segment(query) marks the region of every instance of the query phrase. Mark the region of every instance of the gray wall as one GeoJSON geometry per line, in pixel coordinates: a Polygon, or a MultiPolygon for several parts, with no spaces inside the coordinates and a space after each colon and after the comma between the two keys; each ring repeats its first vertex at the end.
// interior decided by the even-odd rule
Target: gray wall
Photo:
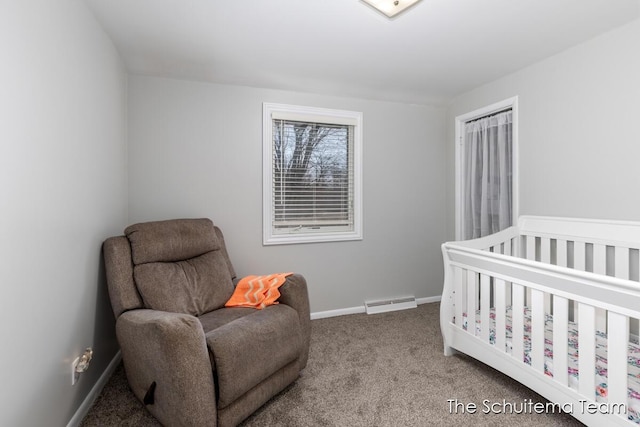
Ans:
{"type": "Polygon", "coordinates": [[[445,181],[444,109],[391,103],[137,76],[129,76],[129,154],[130,182],[129,205],[131,222],[154,220],[176,217],[210,217],[224,230],[232,259],[239,275],[256,274],[293,270],[304,274],[309,281],[312,312],[317,312],[361,306],[364,300],[411,294],[419,298],[441,295],[442,264],[439,246],[445,237],[445,181]],[[262,102],[270,102],[361,111],[364,117],[364,241],[263,247],[262,242],[262,102]]]}
{"type": "Polygon", "coordinates": [[[520,99],[520,133],[521,213],[640,220],[640,202],[634,193],[640,177],[636,164],[640,156],[637,126],[640,110],[640,20],[456,98],[446,112],[439,108],[133,76],[126,100],[126,77],[115,49],[80,0],[4,2],[0,14],[0,50],[2,54],[0,112],[0,258],[0,334],[1,340],[0,425],[64,425],[71,419],[117,351],[100,258],[100,243],[132,222],[175,217],[210,216],[224,229],[239,274],[295,270],[308,276],[313,312],[359,306],[364,299],[409,294],[421,297],[440,295],[442,280],[440,242],[453,236],[453,121],[456,116],[517,94],[520,99]],[[261,243],[261,106],[264,101],[363,111],[364,115],[364,213],[365,237],[364,241],[263,247],[261,243]],[[73,388],[70,384],[70,363],[88,345],[97,351],[90,369],[73,388]]]}
{"type": "Polygon", "coordinates": [[[104,238],[121,230],[127,219],[125,84],[126,78],[116,50],[80,0],[3,1],[0,10],[0,87],[0,256],[2,267],[0,271],[0,408],[0,426],[59,426],[67,424],[116,353],[113,319],[104,284],[100,250],[104,238]],[[71,362],[88,346],[94,346],[95,357],[88,371],[75,386],[71,387],[71,362]]]}
{"type": "MultiPolygon", "coordinates": [[[[447,121],[449,174],[448,179],[448,217],[453,219],[454,183],[454,120],[456,116],[513,96],[519,96],[520,144],[520,214],[527,214],[636,220],[640,220],[640,198],[636,197],[640,181],[640,133],[638,127],[640,120],[640,19],[494,82],[476,89],[455,99],[448,108],[447,121]]],[[[449,238],[453,237],[453,220],[449,224],[449,238]]]]}

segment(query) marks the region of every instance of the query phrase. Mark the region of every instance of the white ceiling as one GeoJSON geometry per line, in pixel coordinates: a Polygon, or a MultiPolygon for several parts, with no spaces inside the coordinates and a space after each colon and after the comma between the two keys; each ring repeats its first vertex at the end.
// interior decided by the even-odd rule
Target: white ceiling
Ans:
{"type": "Polygon", "coordinates": [[[358,0],[85,0],[114,42],[130,72],[231,84],[422,104],[443,104],[453,97],[550,56],[639,17],[640,0],[424,0],[391,21],[358,0]]]}

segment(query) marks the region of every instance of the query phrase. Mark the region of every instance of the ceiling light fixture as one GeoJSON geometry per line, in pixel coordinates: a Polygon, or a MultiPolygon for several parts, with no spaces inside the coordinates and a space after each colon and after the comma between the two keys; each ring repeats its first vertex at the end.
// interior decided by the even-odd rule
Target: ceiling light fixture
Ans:
{"type": "Polygon", "coordinates": [[[407,9],[415,4],[421,0],[361,0],[377,10],[382,13],[389,18],[392,18],[401,12],[407,9]]]}

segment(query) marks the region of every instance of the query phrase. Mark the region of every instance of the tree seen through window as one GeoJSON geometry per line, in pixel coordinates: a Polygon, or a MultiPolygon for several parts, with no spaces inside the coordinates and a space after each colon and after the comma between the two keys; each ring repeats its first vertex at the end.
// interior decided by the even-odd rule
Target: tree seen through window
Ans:
{"type": "Polygon", "coordinates": [[[301,122],[282,120],[273,120],[273,157],[274,225],[279,228],[289,229],[294,228],[333,225],[345,225],[351,222],[349,207],[351,186],[349,170],[352,164],[350,160],[350,142],[353,126],[301,122]]]}

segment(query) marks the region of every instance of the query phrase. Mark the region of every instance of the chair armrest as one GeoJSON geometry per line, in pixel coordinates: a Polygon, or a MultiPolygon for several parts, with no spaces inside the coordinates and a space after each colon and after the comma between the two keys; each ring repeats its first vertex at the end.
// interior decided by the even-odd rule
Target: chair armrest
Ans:
{"type": "Polygon", "coordinates": [[[296,310],[299,316],[302,334],[304,350],[299,359],[301,370],[305,367],[307,362],[309,350],[311,329],[310,312],[307,284],[305,278],[300,274],[294,274],[287,277],[286,281],[279,289],[280,295],[279,302],[290,306],[296,310]]]}
{"type": "Polygon", "coordinates": [[[216,401],[211,364],[203,330],[199,320],[191,315],[143,309],[124,312],[117,320],[116,330],[129,383],[135,395],[142,401],[149,390],[152,383],[156,383],[152,404],[147,404],[147,409],[164,425],[215,425],[216,413],[216,401]]]}

